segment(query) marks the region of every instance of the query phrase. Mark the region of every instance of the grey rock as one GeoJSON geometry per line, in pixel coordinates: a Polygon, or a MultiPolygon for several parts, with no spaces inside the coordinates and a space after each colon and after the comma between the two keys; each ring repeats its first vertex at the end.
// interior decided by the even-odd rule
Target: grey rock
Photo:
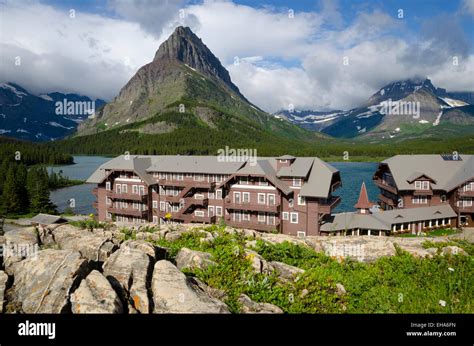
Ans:
{"type": "Polygon", "coordinates": [[[252,300],[245,294],[241,294],[239,297],[238,302],[242,305],[241,309],[241,313],[265,313],[269,314],[274,313],[279,314],[283,313],[283,310],[277,306],[269,303],[258,303],[252,300]]]}
{"type": "Polygon", "coordinates": [[[274,269],[277,273],[280,278],[287,281],[292,281],[296,279],[302,274],[306,271],[302,269],[294,266],[293,266],[280,262],[276,261],[273,261],[269,262],[270,267],[274,269]]]}
{"type": "Polygon", "coordinates": [[[198,284],[194,281],[188,278],[174,265],[170,261],[162,260],[156,263],[154,269],[152,283],[152,287],[155,313],[229,313],[227,306],[219,300],[210,296],[202,286],[202,283],[198,284]]]}
{"type": "Polygon", "coordinates": [[[38,252],[37,256],[28,258],[12,265],[12,272],[14,277],[14,281],[11,291],[12,302],[21,303],[22,306],[21,311],[27,313],[58,313],[69,312],[69,296],[72,290],[78,286],[81,279],[87,275],[88,270],[88,261],[81,257],[80,253],[75,251],[46,249],[38,252]]]}
{"type": "Polygon", "coordinates": [[[5,303],[5,294],[7,287],[8,280],[8,276],[5,272],[1,271],[0,272],[0,313],[3,313],[3,311],[5,303]]]}
{"type": "Polygon", "coordinates": [[[337,283],[336,286],[336,294],[340,296],[345,295],[347,293],[345,288],[341,283],[337,283]]]}
{"type": "Polygon", "coordinates": [[[185,269],[199,269],[203,270],[207,268],[212,265],[216,265],[217,263],[211,260],[212,256],[211,254],[205,252],[197,251],[186,248],[181,248],[176,257],[176,265],[180,270],[185,269]]]}
{"type": "Polygon", "coordinates": [[[103,265],[103,273],[118,293],[123,301],[129,301],[132,306],[141,313],[150,313],[150,302],[148,290],[153,263],[153,259],[141,249],[126,246],[121,248],[112,254],[103,265]]]}
{"type": "Polygon", "coordinates": [[[39,240],[37,230],[33,227],[27,227],[25,228],[16,229],[5,233],[4,237],[5,241],[5,245],[3,250],[4,264],[5,269],[10,275],[10,268],[13,264],[18,262],[27,257],[35,256],[39,250],[39,240]]]}
{"type": "Polygon", "coordinates": [[[266,260],[256,252],[252,250],[248,249],[245,249],[245,253],[246,257],[251,263],[252,269],[253,267],[254,272],[259,273],[269,273],[272,271],[272,267],[268,264],[266,260]]]}
{"type": "Polygon", "coordinates": [[[73,313],[122,313],[123,309],[121,301],[109,282],[99,271],[93,270],[81,283],[79,287],[71,296],[71,307],[73,313]]]}
{"type": "Polygon", "coordinates": [[[466,256],[468,255],[465,250],[457,246],[447,246],[442,248],[441,253],[442,256],[447,255],[461,255],[466,256]]]}

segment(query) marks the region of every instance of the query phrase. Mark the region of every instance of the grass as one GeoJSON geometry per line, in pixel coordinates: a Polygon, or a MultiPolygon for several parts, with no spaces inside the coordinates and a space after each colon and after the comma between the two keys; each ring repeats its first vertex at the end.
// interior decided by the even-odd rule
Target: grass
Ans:
{"type": "MultiPolygon", "coordinates": [[[[214,233],[215,237],[212,242],[202,242],[201,238],[206,236],[198,230],[186,233],[176,241],[157,240],[155,244],[169,248],[170,254],[169,259],[173,261],[179,250],[183,247],[210,253],[217,264],[202,270],[187,271],[186,274],[196,276],[212,287],[224,290],[227,296],[226,301],[232,312],[239,312],[241,307],[238,301],[239,294],[245,294],[255,301],[275,304],[288,313],[474,313],[474,307],[474,263],[471,256],[474,252],[474,246],[464,241],[452,241],[444,243],[432,243],[439,247],[450,245],[462,247],[470,255],[438,256],[431,258],[417,258],[399,249],[395,256],[383,257],[372,263],[362,263],[347,259],[340,262],[308,247],[287,242],[275,245],[258,240],[254,248],[266,261],[278,261],[305,269],[305,273],[300,276],[298,280],[289,282],[279,280],[275,273],[255,273],[251,268],[251,263],[245,252],[247,238],[240,234],[232,235],[225,232],[223,226],[213,225],[202,230],[214,233]],[[348,292],[343,295],[337,294],[336,283],[342,284],[348,292]],[[446,306],[440,306],[440,300],[446,301],[446,306]]],[[[426,246],[433,247],[429,242],[426,246]]]]}
{"type": "Polygon", "coordinates": [[[446,236],[462,233],[459,230],[450,228],[439,228],[441,229],[437,229],[430,231],[426,232],[426,234],[418,236],[418,235],[410,233],[405,233],[397,235],[394,236],[399,237],[406,238],[427,237],[448,237],[446,236]]]}

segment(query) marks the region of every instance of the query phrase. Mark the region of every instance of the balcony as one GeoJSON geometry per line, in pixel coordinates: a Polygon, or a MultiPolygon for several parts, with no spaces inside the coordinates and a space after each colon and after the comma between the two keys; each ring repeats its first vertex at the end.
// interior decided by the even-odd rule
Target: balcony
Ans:
{"type": "Polygon", "coordinates": [[[413,195],[430,196],[434,195],[432,190],[415,190],[413,193],[413,195]]]}
{"type": "Polygon", "coordinates": [[[137,217],[142,218],[147,216],[148,212],[147,210],[142,211],[140,210],[129,208],[125,209],[113,207],[111,207],[107,209],[110,213],[122,215],[133,216],[137,217]]]}
{"type": "Polygon", "coordinates": [[[332,196],[331,198],[327,200],[325,204],[320,204],[319,209],[319,213],[322,214],[330,214],[332,209],[334,209],[341,201],[341,197],[339,196],[332,196]]]}
{"type": "Polygon", "coordinates": [[[184,204],[186,208],[192,205],[206,207],[208,206],[209,199],[207,198],[198,199],[193,197],[188,197],[184,199],[185,203],[184,204]]]}
{"type": "Polygon", "coordinates": [[[148,199],[148,195],[146,194],[143,195],[130,193],[120,193],[113,191],[106,191],[106,195],[112,199],[119,199],[137,201],[144,202],[148,199]]]}
{"type": "Polygon", "coordinates": [[[255,211],[268,212],[277,213],[279,210],[279,206],[280,206],[277,202],[273,205],[264,204],[252,203],[248,202],[234,203],[231,199],[227,197],[225,200],[225,208],[235,210],[242,210],[255,211]]]}
{"type": "Polygon", "coordinates": [[[460,205],[462,206],[455,206],[455,208],[458,212],[463,213],[474,213],[474,205],[470,206],[466,206],[460,205]]]}
{"type": "Polygon", "coordinates": [[[240,228],[245,229],[252,229],[262,231],[272,231],[279,228],[279,221],[276,221],[275,225],[269,225],[265,223],[258,222],[252,221],[254,222],[248,221],[237,221],[227,220],[231,218],[226,218],[226,224],[232,227],[240,228]]]}
{"type": "Polygon", "coordinates": [[[216,221],[216,216],[197,216],[193,214],[183,214],[184,218],[183,219],[185,223],[215,223],[216,221]]]}
{"type": "Polygon", "coordinates": [[[462,189],[458,189],[458,192],[459,196],[466,197],[474,197],[474,191],[465,191],[462,189]]]}
{"type": "Polygon", "coordinates": [[[158,181],[159,185],[165,186],[180,187],[187,187],[191,186],[194,188],[201,188],[210,189],[214,187],[215,186],[215,182],[202,181],[195,181],[173,180],[159,179],[158,181]]]}
{"type": "Polygon", "coordinates": [[[384,203],[390,206],[394,207],[398,204],[394,200],[382,194],[379,194],[378,197],[379,200],[384,203]]]}
{"type": "Polygon", "coordinates": [[[397,188],[395,186],[391,185],[387,182],[386,181],[379,178],[373,181],[375,185],[382,189],[383,189],[392,193],[396,195],[398,194],[397,188]]]}

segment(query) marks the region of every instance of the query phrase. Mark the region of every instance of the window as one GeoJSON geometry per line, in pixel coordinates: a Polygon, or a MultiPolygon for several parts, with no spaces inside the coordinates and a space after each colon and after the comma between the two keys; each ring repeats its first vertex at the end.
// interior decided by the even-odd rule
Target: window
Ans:
{"type": "Polygon", "coordinates": [[[234,203],[236,204],[240,204],[241,202],[241,193],[239,192],[234,192],[234,203]]]}
{"type": "Polygon", "coordinates": [[[270,225],[275,225],[275,215],[273,214],[269,214],[267,218],[267,224],[270,225]]]}
{"type": "Polygon", "coordinates": [[[140,186],[139,189],[139,194],[143,196],[144,194],[145,196],[145,188],[144,186],[140,186]]]}
{"type": "Polygon", "coordinates": [[[258,193],[258,204],[265,204],[265,194],[263,193],[258,193]]]}
{"type": "Polygon", "coordinates": [[[222,189],[218,189],[217,191],[216,189],[216,199],[222,199],[222,189]]]}
{"type": "Polygon", "coordinates": [[[182,173],[178,173],[177,176],[177,180],[182,181],[184,180],[184,175],[182,173]]]}
{"type": "Polygon", "coordinates": [[[306,204],[305,199],[305,197],[298,195],[298,205],[304,205],[306,204]]]}
{"type": "Polygon", "coordinates": [[[243,221],[250,221],[250,214],[247,212],[243,212],[243,213],[242,217],[243,221]]]}
{"type": "Polygon", "coordinates": [[[440,197],[441,201],[441,202],[445,203],[447,200],[447,196],[445,195],[441,195],[441,199],[440,197]]]}
{"type": "Polygon", "coordinates": [[[204,217],[204,211],[200,210],[196,210],[195,212],[195,216],[202,217],[204,217]]]}
{"type": "Polygon", "coordinates": [[[260,178],[259,181],[259,185],[264,186],[268,186],[268,183],[265,178],[260,178]]]}
{"type": "Polygon", "coordinates": [[[210,217],[214,216],[214,206],[208,206],[208,216],[210,217]]]}
{"type": "Polygon", "coordinates": [[[215,193],[213,192],[208,192],[208,198],[211,199],[215,199],[215,193]]]}
{"type": "Polygon", "coordinates": [[[204,198],[204,195],[202,194],[195,194],[194,197],[194,199],[201,200],[205,199],[204,198]]]}
{"type": "Polygon", "coordinates": [[[215,178],[216,182],[222,182],[223,180],[223,176],[221,175],[216,175],[215,178]]]}
{"type": "Polygon", "coordinates": [[[122,193],[125,194],[127,193],[128,189],[128,188],[127,184],[122,184],[122,193]]]}
{"type": "Polygon", "coordinates": [[[265,213],[261,212],[259,212],[258,215],[258,222],[260,223],[264,223],[265,221],[265,213]]]}
{"type": "Polygon", "coordinates": [[[297,237],[300,238],[305,238],[306,236],[306,232],[304,231],[298,231],[297,233],[297,237]]]}
{"type": "Polygon", "coordinates": [[[139,192],[138,186],[137,185],[133,185],[132,188],[132,193],[134,194],[138,194],[139,192]]]}
{"type": "Polygon", "coordinates": [[[194,176],[194,180],[197,181],[204,181],[204,175],[202,174],[195,174],[194,176]]]}
{"type": "Polygon", "coordinates": [[[159,175],[159,179],[166,179],[166,174],[162,172],[160,172],[159,175]]]}
{"type": "Polygon", "coordinates": [[[222,216],[222,207],[216,206],[216,215],[218,216],[222,216]]]}
{"type": "Polygon", "coordinates": [[[286,163],[289,162],[285,159],[280,159],[279,162],[282,163],[286,163]]]}
{"type": "Polygon", "coordinates": [[[107,212],[106,218],[109,219],[113,218],[112,217],[112,214],[109,212],[107,212]]]}
{"type": "Polygon", "coordinates": [[[155,214],[153,217],[153,223],[158,223],[158,218],[155,214]]]}
{"type": "Polygon", "coordinates": [[[166,193],[166,191],[164,187],[160,185],[159,188],[159,194],[161,195],[165,195],[166,193]]]}
{"type": "Polygon", "coordinates": [[[412,198],[412,203],[415,204],[427,204],[428,202],[427,196],[416,196],[412,198]]]}
{"type": "Polygon", "coordinates": [[[270,206],[274,206],[275,204],[275,194],[267,194],[267,199],[269,207],[270,206]]]}
{"type": "Polygon", "coordinates": [[[106,184],[106,189],[107,191],[111,191],[111,182],[107,181],[106,184]]]}
{"type": "Polygon", "coordinates": [[[166,204],[164,203],[166,202],[160,202],[160,211],[165,211],[166,204]]]}
{"type": "Polygon", "coordinates": [[[190,173],[186,173],[186,178],[192,178],[193,175],[190,173]]]}
{"type": "Polygon", "coordinates": [[[291,212],[290,214],[291,218],[290,222],[294,224],[298,224],[298,213],[294,212],[291,212]]]}
{"type": "Polygon", "coordinates": [[[158,208],[158,201],[154,200],[152,202],[152,207],[154,208],[158,208]]]}
{"type": "Polygon", "coordinates": [[[106,196],[106,205],[111,205],[112,203],[111,204],[111,199],[110,198],[106,196]]]}
{"type": "Polygon", "coordinates": [[[240,177],[239,182],[240,184],[244,185],[248,185],[249,181],[248,183],[248,177],[240,177]]]}
{"type": "Polygon", "coordinates": [[[282,215],[282,219],[285,220],[289,220],[289,213],[287,212],[283,212],[282,215]]]}
{"type": "Polygon", "coordinates": [[[301,187],[302,181],[302,179],[298,178],[293,178],[293,186],[296,187],[301,187]]]}
{"type": "Polygon", "coordinates": [[[122,203],[122,208],[128,208],[128,203],[124,201],[122,201],[121,205],[122,203]]]}
{"type": "Polygon", "coordinates": [[[139,209],[139,206],[137,202],[133,202],[132,207],[134,209],[139,209]]]}
{"type": "Polygon", "coordinates": [[[121,187],[121,186],[122,185],[118,184],[116,186],[116,192],[117,194],[121,194],[121,190],[122,192],[121,187]]]}
{"type": "Polygon", "coordinates": [[[234,221],[239,222],[241,221],[241,212],[235,212],[234,211],[233,216],[234,221]]]}
{"type": "Polygon", "coordinates": [[[248,192],[243,192],[242,195],[243,199],[243,203],[250,203],[250,193],[248,192]]]}
{"type": "Polygon", "coordinates": [[[415,181],[415,189],[418,190],[429,190],[430,186],[429,185],[429,181],[415,181]]]}

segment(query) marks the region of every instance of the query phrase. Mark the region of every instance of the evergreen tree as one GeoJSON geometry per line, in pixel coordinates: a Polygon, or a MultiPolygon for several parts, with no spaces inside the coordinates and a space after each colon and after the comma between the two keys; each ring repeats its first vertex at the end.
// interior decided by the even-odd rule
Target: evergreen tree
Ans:
{"type": "Polygon", "coordinates": [[[56,212],[54,204],[50,201],[49,182],[49,178],[46,170],[43,166],[43,168],[31,168],[28,174],[27,184],[30,195],[30,207],[32,212],[39,213],[54,213],[56,212]]]}
{"type": "Polygon", "coordinates": [[[20,194],[20,190],[18,187],[18,182],[16,178],[16,165],[12,164],[9,168],[6,175],[5,182],[3,187],[2,200],[2,211],[7,214],[10,213],[14,213],[27,212],[22,210],[22,202],[20,194]]]}

